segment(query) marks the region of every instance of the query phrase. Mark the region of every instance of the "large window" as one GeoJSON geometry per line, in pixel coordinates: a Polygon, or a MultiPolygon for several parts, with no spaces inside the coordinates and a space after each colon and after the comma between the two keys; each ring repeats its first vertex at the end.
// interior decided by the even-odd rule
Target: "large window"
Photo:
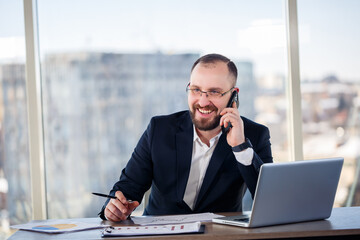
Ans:
{"type": "Polygon", "coordinates": [[[333,0],[299,0],[298,5],[298,10],[300,34],[300,57],[303,127],[304,159],[325,158],[333,156],[341,156],[345,159],[336,199],[336,206],[347,206],[360,205],[359,165],[360,161],[360,71],[359,67],[360,57],[360,30],[358,26],[360,19],[359,13],[360,7],[360,2],[356,0],[337,1],[333,0]]]}
{"type": "Polygon", "coordinates": [[[285,90],[286,76],[285,20],[282,0],[264,1],[229,1],[222,3],[218,1],[167,1],[163,0],[147,1],[58,1],[38,0],[40,50],[42,69],[44,131],[48,214],[50,218],[96,216],[104,201],[91,195],[91,191],[108,192],[119,177],[137,142],[153,115],[166,114],[188,109],[185,89],[189,80],[191,64],[201,55],[214,52],[228,56],[237,64],[239,71],[238,86],[240,90],[240,111],[243,116],[270,126],[275,161],[288,160],[287,151],[285,90]]]}
{"type": "MultiPolygon", "coordinates": [[[[287,68],[284,0],[228,1],[223,2],[209,0],[189,1],[143,0],[129,1],[107,0],[39,0],[37,4],[41,74],[41,93],[46,183],[46,205],[49,218],[95,217],[105,200],[92,196],[91,192],[107,192],[120,175],[140,137],[152,116],[188,109],[185,88],[189,80],[191,64],[201,55],[216,52],[230,57],[237,65],[239,72],[237,85],[240,89],[240,113],[244,116],[270,127],[273,154],[275,162],[290,161],[287,125],[287,102],[285,90],[288,83],[287,68]]],[[[304,158],[309,159],[341,156],[346,158],[334,206],[352,206],[360,204],[359,166],[360,126],[360,73],[356,64],[360,61],[360,32],[357,27],[360,4],[358,0],[298,0],[299,41],[302,105],[304,158]]],[[[9,231],[9,224],[23,223],[31,219],[32,213],[31,205],[27,111],[27,98],[25,80],[25,52],[23,6],[20,0],[8,1],[0,0],[0,228],[0,237],[9,231]]]]}
{"type": "Polygon", "coordinates": [[[29,221],[32,215],[31,200],[28,133],[27,112],[27,103],[25,79],[25,49],[24,26],[23,10],[22,1],[18,0],[14,1],[10,1],[0,0],[0,221],[0,239],[6,238],[10,232],[9,225],[23,223],[29,221]]]}

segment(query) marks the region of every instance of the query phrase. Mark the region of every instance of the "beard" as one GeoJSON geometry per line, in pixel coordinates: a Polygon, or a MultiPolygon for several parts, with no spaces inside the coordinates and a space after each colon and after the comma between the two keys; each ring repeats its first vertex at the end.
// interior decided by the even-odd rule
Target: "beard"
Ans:
{"type": "MultiPolygon", "coordinates": [[[[193,109],[190,109],[190,113],[192,121],[196,128],[203,131],[209,131],[214,129],[218,127],[220,123],[221,115],[216,115],[214,118],[210,119],[201,119],[199,120],[195,119],[195,114],[198,108],[200,108],[201,107],[197,104],[193,104],[193,109]]],[[[207,110],[212,110],[216,113],[218,109],[214,106],[208,106],[202,109],[207,110]]]]}

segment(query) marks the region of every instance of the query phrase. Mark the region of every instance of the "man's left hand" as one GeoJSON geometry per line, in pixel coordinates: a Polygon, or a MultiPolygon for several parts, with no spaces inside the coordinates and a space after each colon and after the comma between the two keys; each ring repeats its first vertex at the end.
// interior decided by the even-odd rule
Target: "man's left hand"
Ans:
{"type": "Polygon", "coordinates": [[[232,107],[223,109],[220,114],[222,116],[220,120],[220,126],[222,126],[227,127],[229,123],[230,122],[232,126],[229,130],[227,134],[227,141],[230,146],[233,147],[237,146],[245,142],[244,128],[242,118],[241,120],[240,114],[236,106],[236,103],[234,102],[232,107]]]}

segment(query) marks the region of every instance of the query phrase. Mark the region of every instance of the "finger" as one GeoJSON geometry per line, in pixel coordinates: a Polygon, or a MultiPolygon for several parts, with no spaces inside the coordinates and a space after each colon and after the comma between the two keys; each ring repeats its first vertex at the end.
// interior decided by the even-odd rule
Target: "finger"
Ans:
{"type": "Polygon", "coordinates": [[[222,116],[220,119],[220,126],[224,125],[226,128],[227,124],[225,123],[229,122],[233,123],[233,122],[237,121],[238,117],[235,113],[227,113],[227,114],[222,116]]]}
{"type": "Polygon", "coordinates": [[[239,115],[238,109],[236,108],[230,107],[232,108],[224,108],[220,113],[220,115],[224,115],[228,113],[233,113],[239,115]]]}
{"type": "Polygon", "coordinates": [[[231,123],[231,120],[227,117],[223,117],[222,119],[221,117],[220,124],[220,125],[226,127],[224,128],[228,127],[229,123],[231,123]]]}
{"type": "Polygon", "coordinates": [[[117,191],[115,194],[115,195],[119,201],[123,203],[123,204],[127,203],[127,200],[123,193],[121,191],[117,191]]]}
{"type": "Polygon", "coordinates": [[[237,105],[235,101],[234,101],[232,105],[232,108],[237,108],[237,105]]]}
{"type": "Polygon", "coordinates": [[[127,206],[126,206],[118,199],[111,199],[110,201],[120,212],[124,214],[128,211],[127,206]]]}
{"type": "Polygon", "coordinates": [[[122,214],[125,214],[127,216],[131,215],[131,214],[134,210],[135,209],[140,205],[138,201],[133,201],[131,202],[130,202],[126,205],[127,209],[128,210],[124,213],[122,214]]]}
{"type": "Polygon", "coordinates": [[[116,205],[116,202],[119,200],[113,199],[112,199],[107,206],[108,209],[113,213],[119,217],[121,217],[122,213],[121,209],[116,205]]]}
{"type": "Polygon", "coordinates": [[[112,221],[121,221],[121,218],[123,214],[112,204],[110,203],[106,206],[105,210],[105,214],[106,218],[112,221]]]}
{"type": "Polygon", "coordinates": [[[224,115],[222,116],[230,119],[238,119],[239,117],[236,112],[231,112],[233,111],[229,112],[228,112],[224,115]]]}
{"type": "Polygon", "coordinates": [[[108,209],[105,209],[105,213],[106,219],[114,222],[120,221],[122,220],[108,209]]]}
{"type": "MultiPolygon", "coordinates": [[[[129,202],[122,192],[120,191],[118,191],[115,193],[115,197],[116,196],[118,201],[122,203],[122,204],[127,210],[129,203],[129,202]]],[[[122,208],[121,205],[117,205],[120,206],[120,210],[124,211],[126,210],[122,208]]]]}
{"type": "Polygon", "coordinates": [[[127,212],[129,211],[125,211],[125,213],[121,211],[114,205],[110,205],[108,209],[116,218],[116,221],[119,221],[126,220],[128,216],[129,215],[131,214],[127,212]]]}
{"type": "Polygon", "coordinates": [[[231,129],[233,126],[232,122],[230,121],[225,121],[224,126],[226,128],[230,126],[231,129]]]}
{"type": "Polygon", "coordinates": [[[225,123],[229,121],[227,117],[229,116],[225,115],[221,117],[220,120],[220,126],[222,126],[226,127],[225,123]]]}
{"type": "Polygon", "coordinates": [[[224,117],[221,117],[220,120],[220,126],[223,126],[224,122],[224,118],[223,120],[224,117]]]}
{"type": "Polygon", "coordinates": [[[133,201],[133,202],[129,204],[129,209],[130,207],[131,212],[135,209],[140,205],[138,201],[133,201]]]}

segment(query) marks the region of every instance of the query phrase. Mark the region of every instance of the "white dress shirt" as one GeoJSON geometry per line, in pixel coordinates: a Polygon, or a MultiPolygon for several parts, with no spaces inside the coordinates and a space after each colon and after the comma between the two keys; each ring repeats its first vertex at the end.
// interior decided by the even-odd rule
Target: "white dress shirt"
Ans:
{"type": "MultiPolygon", "coordinates": [[[[193,144],[192,159],[189,176],[183,200],[193,210],[199,192],[207,169],[212,155],[222,133],[221,132],[210,140],[210,146],[202,142],[196,131],[194,126],[193,130],[194,132],[193,144]]],[[[239,163],[247,166],[252,163],[253,152],[253,148],[249,148],[241,152],[234,152],[235,157],[239,163]]]]}

